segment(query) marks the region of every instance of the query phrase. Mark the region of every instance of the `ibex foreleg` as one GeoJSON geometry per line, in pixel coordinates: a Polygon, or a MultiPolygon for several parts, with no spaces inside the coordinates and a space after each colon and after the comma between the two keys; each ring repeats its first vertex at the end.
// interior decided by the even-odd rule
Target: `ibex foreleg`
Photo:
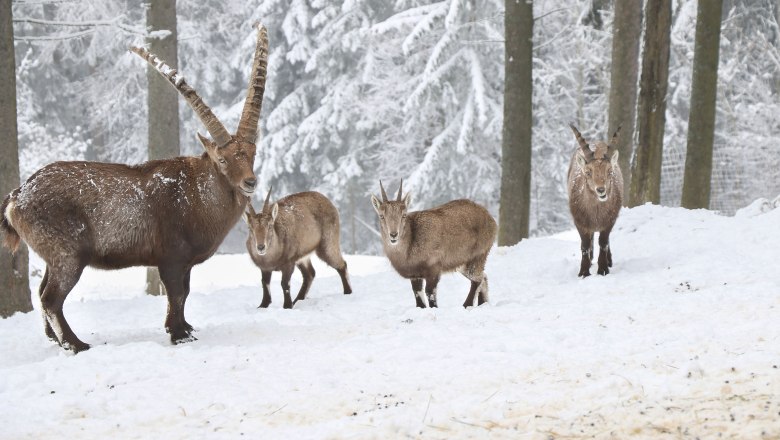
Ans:
{"type": "Polygon", "coordinates": [[[260,305],[259,304],[259,308],[267,308],[271,303],[270,284],[272,276],[272,271],[262,271],[262,280],[263,298],[260,305]]]}
{"type": "Polygon", "coordinates": [[[600,275],[606,275],[609,273],[609,269],[612,265],[612,261],[611,250],[609,246],[609,237],[611,230],[611,228],[604,231],[600,232],[599,237],[599,243],[600,251],[598,259],[598,268],[597,273],[600,275]]]}
{"type": "Polygon", "coordinates": [[[428,306],[432,308],[437,308],[437,286],[440,279],[440,275],[436,274],[437,275],[430,276],[426,278],[425,289],[426,294],[428,301],[428,306]]]}
{"type": "Polygon", "coordinates": [[[293,306],[290,289],[290,282],[295,266],[294,262],[282,269],[282,277],[281,284],[284,296],[283,309],[291,309],[293,306]]]}
{"type": "Polygon", "coordinates": [[[171,342],[175,344],[183,343],[197,340],[192,334],[192,328],[186,321],[184,315],[184,309],[188,293],[190,268],[175,265],[161,265],[159,268],[160,277],[165,287],[166,293],[168,300],[168,308],[165,323],[166,331],[170,334],[171,342]]]}
{"type": "Polygon", "coordinates": [[[590,276],[590,267],[592,263],[593,251],[593,234],[588,232],[584,232],[580,231],[581,243],[581,251],[582,255],[581,262],[581,266],[580,270],[578,274],[579,277],[585,277],[590,276]]]}
{"type": "Polygon", "coordinates": [[[413,278],[411,281],[413,292],[415,296],[416,303],[416,307],[421,308],[425,308],[426,306],[422,298],[423,290],[423,278],[413,278]]]}

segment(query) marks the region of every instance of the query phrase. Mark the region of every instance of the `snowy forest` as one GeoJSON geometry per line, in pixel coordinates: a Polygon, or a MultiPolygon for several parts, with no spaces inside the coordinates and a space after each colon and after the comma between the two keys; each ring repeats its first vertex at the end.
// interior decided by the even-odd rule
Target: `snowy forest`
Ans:
{"type": "MultiPolygon", "coordinates": [[[[504,2],[499,0],[394,0],[179,0],[176,5],[179,69],[227,125],[234,126],[240,114],[254,43],[254,21],[268,26],[270,45],[269,71],[255,165],[260,185],[255,197],[262,200],[268,187],[274,185],[274,197],[305,190],[319,190],[334,201],[342,217],[342,245],[347,253],[381,253],[369,197],[381,179],[394,191],[400,178],[414,195],[414,208],[427,208],[455,198],[472,198],[498,217],[501,168],[504,73],[504,2]]],[[[146,40],[145,3],[133,0],[14,0],[13,4],[21,180],[50,161],[78,159],[138,163],[147,159],[147,67],[127,49],[146,40]]],[[[537,237],[571,228],[565,185],[568,162],[576,143],[567,126],[572,121],[589,137],[607,139],[608,90],[610,85],[612,1],[537,0],[533,4],[533,123],[530,234],[537,237]]],[[[758,197],[774,198],[780,191],[780,155],[778,149],[780,102],[780,9],[774,0],[727,0],[723,7],[710,209],[728,216],[758,197]]],[[[675,0],[673,12],[660,202],[679,207],[685,159],[697,1],[675,0]]],[[[202,154],[194,133],[204,128],[180,99],[180,154],[202,154]]],[[[241,252],[245,234],[235,234],[222,249],[241,252]]]]}

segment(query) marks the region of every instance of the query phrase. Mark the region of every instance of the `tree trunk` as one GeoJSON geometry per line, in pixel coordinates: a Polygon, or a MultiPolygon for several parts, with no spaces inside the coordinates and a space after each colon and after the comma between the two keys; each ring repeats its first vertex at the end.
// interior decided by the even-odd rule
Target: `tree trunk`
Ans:
{"type": "Polygon", "coordinates": [[[627,205],[631,177],[631,171],[630,167],[633,150],[637,97],[637,84],[642,15],[641,1],[616,1],[615,5],[613,29],[611,78],[609,100],[608,132],[606,139],[609,139],[618,127],[622,126],[617,148],[619,152],[619,164],[624,180],[623,203],[627,205]]]}
{"type": "Polygon", "coordinates": [[[527,237],[529,233],[530,190],[531,180],[532,106],[532,67],[533,1],[505,0],[505,77],[503,134],[502,149],[502,176],[500,197],[498,245],[512,245],[527,237]]]}
{"type": "Polygon", "coordinates": [[[633,163],[629,196],[629,206],[636,206],[649,202],[656,204],[660,203],[660,185],[664,130],[669,64],[671,17],[671,0],[647,0],[645,15],[646,20],[639,95],[638,116],[638,132],[637,147],[633,163]]]}
{"type": "MultiPolygon", "coordinates": [[[[149,160],[161,159],[175,157],[180,154],[179,143],[179,130],[178,93],[165,79],[157,73],[150,65],[147,69],[148,93],[147,97],[148,109],[148,142],[149,160]]],[[[151,37],[147,38],[150,52],[155,54],[173,68],[178,68],[177,39],[176,0],[152,0],[147,10],[147,25],[150,32],[161,31],[169,31],[167,35],[159,38],[151,37]]],[[[148,268],[146,290],[148,294],[159,295],[165,293],[156,268],[148,268]]]]}
{"type": "MultiPolygon", "coordinates": [[[[20,184],[17,120],[15,65],[11,0],[0,0],[0,140],[0,156],[0,198],[3,198],[20,184]]],[[[26,245],[20,245],[19,250],[15,255],[3,246],[0,253],[0,317],[6,318],[16,312],[28,312],[33,309],[31,299],[28,275],[28,251],[26,245]]]]}
{"type": "Polygon", "coordinates": [[[698,4],[692,84],[687,142],[687,148],[681,205],[686,208],[709,208],[710,200],[714,131],[716,108],[722,0],[699,0],[698,4]]]}

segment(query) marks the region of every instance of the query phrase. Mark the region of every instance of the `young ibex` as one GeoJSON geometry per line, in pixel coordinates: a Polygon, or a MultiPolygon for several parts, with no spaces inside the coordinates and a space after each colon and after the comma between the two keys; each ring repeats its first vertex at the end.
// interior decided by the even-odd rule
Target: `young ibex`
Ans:
{"type": "Polygon", "coordinates": [[[271,303],[270,284],[272,271],[282,271],[281,283],[284,295],[283,308],[289,309],[300,300],[305,299],[316,273],[310,261],[310,255],[314,253],[327,264],[336,269],[341,278],[344,294],[352,294],[347,274],[347,265],[341,253],[339,240],[340,234],[339,214],[334,205],[323,195],[317,192],[303,192],[290,195],[279,200],[271,206],[269,203],[271,190],[269,190],[260,214],[255,212],[250,202],[247,206],[246,220],[249,226],[250,234],[246,243],[249,254],[262,273],[263,298],[259,307],[266,308],[271,303]],[[296,264],[303,277],[303,283],[294,303],[291,299],[290,280],[296,264]]]}
{"type": "Polygon", "coordinates": [[[394,268],[402,277],[410,279],[417,307],[426,308],[422,298],[423,280],[429,307],[437,307],[437,287],[441,274],[457,270],[471,281],[471,287],[463,307],[473,306],[476,293],[479,306],[488,300],[488,281],[484,271],[487,257],[496,236],[496,222],[484,207],[465,199],[455,200],[432,209],[407,213],[411,198],[409,193],[402,197],[402,181],[395,201],[389,200],[380,180],[381,201],[372,194],[371,202],[380,219],[381,237],[384,251],[394,268]]]}
{"type": "Polygon", "coordinates": [[[21,186],[6,197],[2,205],[2,227],[6,234],[6,244],[15,251],[21,237],[47,264],[39,291],[42,305],[46,335],[64,348],[78,352],[90,348],[72,332],[63,314],[63,303],[87,265],[108,270],[136,266],[157,266],[167,294],[168,308],[165,326],[173,344],[192,340],[192,326],[185,320],[184,307],[190,288],[190,273],[193,266],[209,258],[244,212],[248,198],[256,188],[256,177],[253,170],[258,123],[265,84],[268,49],[267,30],[259,25],[257,43],[247,97],[236,134],[232,136],[183,77],[145,49],[133,47],[133,51],[150,63],[182,94],[215,140],[197,134],[206,151],[201,157],[181,157],[147,162],[136,166],[89,162],[55,162],[37,171],[21,186]]]}
{"type": "Polygon", "coordinates": [[[578,130],[570,124],[579,145],[571,160],[568,175],[569,206],[576,227],[581,238],[581,265],[578,277],[589,277],[593,253],[593,237],[595,232],[599,232],[599,240],[598,275],[607,275],[612,264],[612,255],[609,245],[609,235],[617,219],[622,203],[623,179],[618,163],[618,152],[616,148],[620,127],[615,132],[609,144],[597,142],[592,150],[578,130]]]}

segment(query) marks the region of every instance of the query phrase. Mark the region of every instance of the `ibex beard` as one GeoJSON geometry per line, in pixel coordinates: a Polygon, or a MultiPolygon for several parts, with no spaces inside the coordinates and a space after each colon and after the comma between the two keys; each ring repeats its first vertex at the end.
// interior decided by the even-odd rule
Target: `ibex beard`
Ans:
{"type": "Polygon", "coordinates": [[[56,162],[42,168],[4,199],[2,210],[2,228],[6,234],[5,243],[14,250],[21,238],[46,262],[46,269],[39,289],[46,335],[64,348],[78,352],[90,348],[72,332],[63,314],[63,303],[87,265],[108,270],[140,265],[157,266],[167,294],[168,306],[165,326],[173,344],[193,340],[193,328],[184,318],[184,307],[190,288],[190,273],[193,266],[209,258],[241,216],[257,182],[254,170],[257,129],[265,83],[268,49],[267,30],[259,25],[252,73],[243,112],[235,135],[231,135],[192,88],[177,71],[142,48],[131,48],[153,66],[179,91],[215,140],[197,134],[206,151],[202,156],[151,161],[135,166],[90,162],[56,162]]]}

